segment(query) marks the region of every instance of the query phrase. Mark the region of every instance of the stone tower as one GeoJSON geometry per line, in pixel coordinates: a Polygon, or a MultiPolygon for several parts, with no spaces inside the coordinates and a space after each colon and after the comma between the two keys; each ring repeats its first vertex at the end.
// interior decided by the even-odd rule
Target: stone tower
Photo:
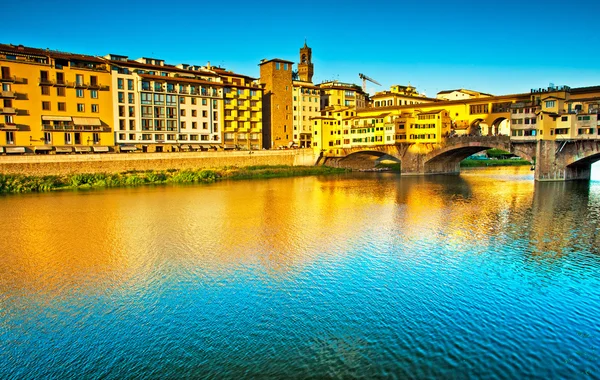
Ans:
{"type": "Polygon", "coordinates": [[[313,64],[311,60],[312,50],[310,47],[308,47],[305,40],[304,46],[300,50],[300,60],[298,64],[298,74],[300,81],[311,82],[312,84],[313,70],[313,64]]]}

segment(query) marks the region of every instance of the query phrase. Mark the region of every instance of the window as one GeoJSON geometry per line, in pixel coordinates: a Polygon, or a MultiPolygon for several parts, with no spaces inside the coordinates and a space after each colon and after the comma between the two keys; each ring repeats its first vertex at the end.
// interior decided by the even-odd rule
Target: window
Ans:
{"type": "Polygon", "coordinates": [[[123,88],[124,90],[124,82],[123,78],[118,78],[117,81],[117,85],[118,89],[122,90],[123,88]]]}
{"type": "Polygon", "coordinates": [[[194,117],[198,116],[197,115],[197,110],[192,110],[191,112],[191,116],[194,117]]]}
{"type": "Polygon", "coordinates": [[[66,103],[62,102],[58,102],[58,111],[66,111],[66,103]]]}
{"type": "Polygon", "coordinates": [[[76,84],[78,85],[82,85],[84,84],[83,75],[81,74],[76,74],[76,84]]]}
{"type": "Polygon", "coordinates": [[[76,97],[81,98],[85,97],[84,96],[84,92],[83,89],[76,89],[76,97]]]}
{"type": "Polygon", "coordinates": [[[98,97],[98,91],[96,90],[90,90],[90,95],[92,99],[97,99],[98,97]]]}
{"type": "Polygon", "coordinates": [[[64,136],[64,140],[66,145],[68,145],[72,144],[72,134],[70,133],[65,133],[64,136]]]}
{"type": "Polygon", "coordinates": [[[553,100],[549,101],[547,101],[545,102],[545,106],[546,108],[550,108],[555,107],[556,102],[553,100]]]}
{"type": "Polygon", "coordinates": [[[129,120],[129,130],[135,130],[135,120],[129,120]]]}
{"type": "Polygon", "coordinates": [[[133,102],[134,104],[134,93],[128,93],[128,103],[132,104],[133,102]]]}
{"type": "Polygon", "coordinates": [[[119,119],[119,130],[125,130],[125,120],[123,119],[119,119]]]}
{"type": "Polygon", "coordinates": [[[181,109],[180,112],[180,116],[184,117],[185,115],[186,117],[186,111],[185,109],[181,109]]]}
{"type": "Polygon", "coordinates": [[[207,112],[208,111],[204,110],[202,112],[202,117],[205,118],[207,117],[207,112]]]}
{"type": "Polygon", "coordinates": [[[48,101],[43,101],[42,104],[42,109],[45,110],[50,110],[50,102],[48,101]]]}
{"type": "Polygon", "coordinates": [[[94,113],[98,113],[99,111],[99,105],[97,104],[92,104],[91,107],[91,112],[94,113]]]}
{"type": "Polygon", "coordinates": [[[77,112],[84,112],[85,109],[84,104],[78,103],[77,106],[77,112]]]}
{"type": "Polygon", "coordinates": [[[280,70],[280,63],[278,62],[276,62],[276,70],[280,70]]]}
{"type": "Polygon", "coordinates": [[[14,140],[14,132],[10,131],[7,131],[6,134],[6,143],[10,145],[13,145],[15,143],[14,140]]]}
{"type": "Polygon", "coordinates": [[[192,122],[192,129],[197,129],[197,122],[192,122]]]}
{"type": "Polygon", "coordinates": [[[179,99],[179,103],[181,104],[185,104],[185,97],[180,97],[179,99]]]}
{"type": "Polygon", "coordinates": [[[44,144],[51,144],[52,142],[52,134],[49,132],[45,132],[44,135],[44,144]]]}
{"type": "Polygon", "coordinates": [[[134,117],[135,115],[135,107],[133,106],[129,106],[128,109],[128,117],[134,117]]]}
{"type": "Polygon", "coordinates": [[[202,105],[207,105],[207,99],[202,99],[202,105]]]}
{"type": "Polygon", "coordinates": [[[100,142],[100,138],[99,133],[93,133],[93,142],[94,144],[98,144],[100,142]]]}
{"type": "Polygon", "coordinates": [[[41,94],[44,95],[50,95],[50,87],[48,86],[41,86],[41,94]]]}
{"type": "Polygon", "coordinates": [[[124,92],[118,92],[118,102],[120,103],[124,103],[124,92]]]}
{"type": "Polygon", "coordinates": [[[186,127],[186,124],[183,120],[180,124],[180,128],[183,129],[187,128],[186,127]]]}
{"type": "Polygon", "coordinates": [[[568,116],[562,116],[561,119],[561,121],[568,121],[568,116]]]}
{"type": "Polygon", "coordinates": [[[134,89],[133,81],[132,79],[128,79],[127,81],[128,85],[127,88],[128,86],[128,90],[130,90],[130,91],[134,89]]]}
{"type": "Polygon", "coordinates": [[[63,87],[58,87],[56,88],[57,92],[57,96],[65,96],[65,88],[63,87]]]}

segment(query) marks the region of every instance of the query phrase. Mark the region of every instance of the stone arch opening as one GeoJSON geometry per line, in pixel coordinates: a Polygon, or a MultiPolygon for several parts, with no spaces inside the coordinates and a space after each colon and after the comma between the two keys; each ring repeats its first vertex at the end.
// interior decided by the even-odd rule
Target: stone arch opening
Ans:
{"type": "Polygon", "coordinates": [[[471,124],[468,131],[468,135],[473,136],[482,136],[488,135],[489,131],[489,128],[484,119],[475,119],[471,124]]]}
{"type": "Polygon", "coordinates": [[[366,151],[355,152],[337,160],[337,166],[339,167],[357,170],[363,170],[374,169],[383,164],[388,163],[394,163],[398,164],[401,163],[400,159],[390,155],[385,152],[368,150],[366,151]]]}
{"type": "Polygon", "coordinates": [[[497,136],[497,135],[510,136],[510,125],[509,120],[505,117],[498,117],[498,118],[494,120],[490,129],[491,130],[491,134],[497,136]]]}

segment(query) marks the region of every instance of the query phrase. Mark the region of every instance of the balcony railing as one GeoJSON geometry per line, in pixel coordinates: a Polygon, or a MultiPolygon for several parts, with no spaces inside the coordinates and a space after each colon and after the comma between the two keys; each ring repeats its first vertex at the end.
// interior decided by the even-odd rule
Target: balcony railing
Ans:
{"type": "Polygon", "coordinates": [[[49,78],[45,77],[40,77],[42,78],[38,78],[38,81],[40,85],[54,85],[55,81],[49,78]]]}
{"type": "Polygon", "coordinates": [[[0,108],[0,114],[7,114],[12,115],[16,114],[16,109],[13,107],[4,107],[0,108]]]}
{"type": "Polygon", "coordinates": [[[0,97],[3,98],[15,98],[16,96],[14,92],[12,91],[1,91],[0,93],[0,97]]]}

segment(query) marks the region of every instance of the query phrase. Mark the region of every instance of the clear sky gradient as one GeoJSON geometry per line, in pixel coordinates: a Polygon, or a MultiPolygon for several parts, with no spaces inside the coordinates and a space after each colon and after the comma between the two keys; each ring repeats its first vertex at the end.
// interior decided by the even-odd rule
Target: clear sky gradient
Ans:
{"type": "Polygon", "coordinates": [[[255,77],[259,76],[258,62],[263,58],[282,58],[297,62],[299,49],[306,39],[313,51],[314,83],[332,79],[360,84],[358,74],[363,73],[380,82],[382,86],[368,85],[367,90],[371,93],[385,89],[394,84],[410,84],[433,98],[438,91],[457,88],[467,88],[494,94],[526,93],[532,88],[547,87],[549,83],[574,87],[600,85],[600,55],[598,47],[600,1],[439,1],[238,1],[213,0],[205,1],[93,1],[7,0],[3,7],[4,16],[0,42],[95,55],[112,53],[126,55],[133,59],[143,56],[164,59],[167,63],[212,64],[255,77]]]}

